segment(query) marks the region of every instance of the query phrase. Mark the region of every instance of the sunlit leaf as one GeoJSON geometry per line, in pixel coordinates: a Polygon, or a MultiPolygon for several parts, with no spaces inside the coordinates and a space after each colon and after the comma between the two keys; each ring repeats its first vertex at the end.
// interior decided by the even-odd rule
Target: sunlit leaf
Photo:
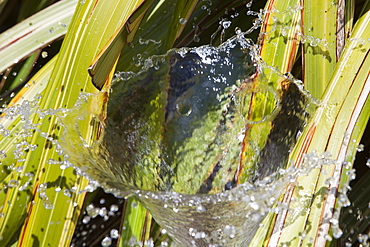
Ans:
{"type": "Polygon", "coordinates": [[[75,8],[78,1],[76,0],[64,0],[55,4],[27,19],[10,29],[4,32],[0,36],[0,71],[3,71],[7,68],[13,66],[36,50],[46,46],[54,40],[59,38],[65,35],[72,17],[75,8]]]}

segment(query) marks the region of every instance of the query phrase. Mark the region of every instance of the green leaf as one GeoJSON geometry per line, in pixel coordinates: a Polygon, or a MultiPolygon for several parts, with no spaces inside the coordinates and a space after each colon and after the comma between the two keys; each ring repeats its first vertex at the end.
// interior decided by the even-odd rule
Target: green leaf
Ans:
{"type": "Polygon", "coordinates": [[[77,0],[65,0],[57,3],[38,13],[6,31],[0,35],[0,71],[3,71],[7,68],[13,66],[26,57],[35,51],[46,46],[53,41],[65,35],[67,30],[77,3],[77,0]]]}
{"type": "MultiPolygon", "coordinates": [[[[30,246],[36,245],[45,246],[68,245],[84,199],[84,193],[78,194],[72,192],[76,190],[82,192],[86,185],[86,180],[77,176],[71,168],[63,170],[51,163],[64,160],[58,153],[58,144],[56,140],[62,136],[62,127],[58,125],[56,116],[51,113],[46,113],[46,117],[40,117],[40,111],[50,109],[69,108],[74,105],[81,91],[95,92],[87,72],[87,68],[99,51],[114,33],[117,28],[126,20],[137,6],[135,2],[121,1],[87,1],[83,3],[79,3],[64,41],[59,55],[53,67],[44,74],[52,71],[45,88],[42,92],[38,106],[41,110],[25,116],[30,122],[38,124],[37,131],[25,137],[23,141],[36,149],[21,153],[21,159],[16,160],[14,167],[19,168],[22,172],[17,174],[17,170],[11,170],[14,181],[19,181],[19,185],[24,185],[28,180],[29,184],[24,191],[18,186],[12,187],[4,191],[4,206],[1,210],[4,215],[0,220],[0,226],[2,239],[1,244],[6,245],[15,240],[14,236],[18,233],[19,227],[23,225],[19,245],[30,246]],[[65,190],[71,193],[71,198],[63,194],[65,190]],[[29,182],[28,173],[35,174],[29,182]],[[107,12],[113,16],[106,16],[107,12]]],[[[82,129],[82,135],[93,141],[97,126],[85,124],[82,129]]],[[[14,142],[13,146],[20,144],[15,136],[9,136],[7,141],[14,142]]],[[[4,163],[5,167],[9,167],[12,163],[4,163]]],[[[42,23],[46,22],[38,20],[42,23]]]]}
{"type": "MultiPolygon", "coordinates": [[[[289,189],[282,203],[290,204],[290,210],[278,213],[278,220],[275,224],[274,233],[268,243],[272,246],[278,246],[284,243],[298,244],[301,240],[303,245],[311,244],[312,240],[317,246],[325,246],[330,227],[330,219],[335,216],[333,210],[338,195],[337,191],[340,187],[341,181],[348,180],[346,171],[352,167],[343,167],[343,162],[350,161],[347,157],[353,157],[353,153],[359,141],[364,129],[355,128],[359,123],[363,126],[368,121],[370,109],[366,108],[370,87],[369,73],[370,59],[369,54],[370,44],[364,41],[369,39],[370,35],[367,31],[370,27],[370,11],[359,19],[354,28],[353,32],[337,65],[328,87],[324,95],[323,101],[302,135],[291,155],[291,160],[298,168],[304,159],[303,155],[315,151],[319,154],[325,151],[331,154],[331,158],[336,161],[332,164],[324,166],[320,169],[315,169],[307,176],[299,177],[298,185],[289,189]],[[304,232],[306,236],[302,241],[299,237],[304,232]],[[329,187],[327,182],[330,177],[329,187]],[[358,122],[361,118],[362,123],[358,122]]],[[[334,224],[332,228],[337,230],[338,226],[334,224]]]]}
{"type": "Polygon", "coordinates": [[[305,88],[310,92],[313,97],[320,99],[322,96],[329,82],[342,49],[345,41],[344,34],[344,6],[338,6],[338,4],[333,4],[333,1],[327,0],[317,0],[315,1],[304,1],[303,9],[304,13],[302,25],[303,28],[302,33],[303,33],[302,42],[304,41],[303,48],[303,62],[304,66],[303,71],[303,80],[305,83],[305,88]]]}
{"type": "Polygon", "coordinates": [[[90,67],[89,66],[88,71],[92,79],[93,84],[100,90],[101,90],[113,69],[125,44],[130,43],[132,38],[136,33],[141,21],[152,2],[153,1],[140,1],[140,5],[135,11],[133,15],[131,15],[129,19],[125,20],[112,37],[107,44],[102,50],[90,67]]]}

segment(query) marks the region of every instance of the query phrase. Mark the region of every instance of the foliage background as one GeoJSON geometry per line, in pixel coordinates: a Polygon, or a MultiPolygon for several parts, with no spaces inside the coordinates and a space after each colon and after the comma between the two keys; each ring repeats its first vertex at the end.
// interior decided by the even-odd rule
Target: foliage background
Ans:
{"type": "MultiPolygon", "coordinates": [[[[1,177],[4,188],[1,198],[4,203],[1,211],[8,215],[12,221],[1,221],[2,241],[5,246],[17,245],[26,246],[37,239],[39,245],[67,246],[71,240],[78,246],[84,241],[89,246],[100,245],[102,240],[112,228],[125,227],[131,231],[123,231],[120,243],[124,247],[134,234],[144,241],[151,236],[159,243],[167,236],[159,234],[160,228],[142,206],[138,206],[134,199],[120,200],[105,194],[101,191],[90,193],[85,199],[85,194],[74,195],[70,203],[77,203],[77,206],[67,205],[66,200],[51,191],[58,187],[70,190],[76,186],[83,191],[88,182],[76,177],[75,172],[68,170],[61,175],[58,167],[48,168],[47,162],[52,152],[43,152],[25,158],[32,160],[30,168],[35,174],[31,190],[23,192],[9,186],[9,181],[23,178],[4,168],[15,161],[13,156],[2,160],[4,170],[1,177]],[[118,213],[107,222],[104,229],[88,230],[88,235],[82,236],[83,228],[87,225],[81,223],[74,233],[74,223],[83,220],[82,211],[91,201],[100,207],[109,207],[109,204],[119,204],[123,214],[118,213]],[[61,205],[62,209],[45,209],[45,199],[41,195],[40,185],[47,183],[48,198],[53,205],[61,205]],[[13,203],[7,209],[6,202],[11,199],[13,203]],[[17,209],[17,205],[28,205],[20,210],[17,209]],[[53,226],[49,222],[64,222],[53,226]],[[35,204],[28,204],[32,200],[35,204]],[[36,162],[40,167],[35,167],[36,162]],[[125,222],[123,227],[120,222],[125,222]],[[101,203],[103,197],[105,202],[101,203]]],[[[174,21],[172,26],[162,20],[160,14],[155,17],[157,24],[141,21],[142,29],[132,29],[132,34],[145,35],[161,38],[168,35],[164,45],[158,48],[150,44],[146,46],[137,46],[133,49],[126,45],[123,49],[121,58],[117,65],[117,71],[136,69],[132,61],[138,53],[153,49],[144,56],[163,53],[172,47],[195,46],[212,43],[214,45],[219,45],[221,33],[226,38],[234,35],[236,26],[245,31],[252,26],[255,15],[245,15],[246,12],[252,10],[257,12],[270,4],[294,4],[298,1],[257,1],[253,3],[251,9],[246,7],[247,1],[214,1],[209,7],[211,16],[201,9],[204,3],[202,0],[193,11],[196,1],[187,1],[188,5],[181,1],[167,1],[172,9],[174,19],[192,14],[198,18],[198,28],[194,28],[190,21],[183,26],[174,21]],[[224,17],[231,21],[231,25],[223,34],[220,22],[224,17]],[[196,31],[199,40],[193,36],[196,31]],[[159,26],[152,30],[151,25],[159,26]],[[171,5],[175,2],[179,5],[171,5]]],[[[101,15],[96,17],[102,23],[110,23],[106,26],[107,31],[100,42],[94,43],[83,39],[86,50],[71,38],[69,43],[50,28],[50,33],[56,36],[54,41],[37,48],[28,59],[14,65],[12,69],[2,73],[3,77],[0,84],[2,103],[6,105],[10,100],[22,102],[18,96],[26,93],[22,90],[15,99],[10,96],[24,87],[25,83],[38,78],[36,73],[43,67],[45,71],[37,75],[46,75],[48,69],[53,82],[48,82],[45,89],[35,88],[34,92],[53,92],[67,76],[64,69],[54,70],[45,65],[53,63],[52,58],[59,52],[66,60],[58,64],[59,68],[68,68],[68,62],[90,51],[94,51],[86,65],[81,65],[81,71],[86,71],[86,68],[124,21],[128,18],[135,8],[124,1],[113,1],[115,5],[107,6],[107,9],[115,10],[115,20],[110,20],[102,8],[101,15]],[[63,41],[66,49],[61,48],[63,41]]],[[[368,127],[361,141],[365,149],[357,155],[355,166],[358,177],[352,182],[349,196],[352,203],[350,207],[343,210],[341,228],[345,231],[341,239],[332,241],[333,246],[349,241],[359,244],[365,236],[360,234],[368,234],[369,196],[367,183],[370,173],[365,165],[369,157],[369,134],[368,127]]],[[[2,32],[55,2],[50,0],[30,1],[22,0],[10,1],[2,0],[0,4],[0,24],[2,32]]],[[[319,87],[307,85],[311,93],[320,99],[331,76],[326,72],[319,72],[306,79],[300,58],[305,52],[300,49],[293,65],[286,70],[306,83],[313,81],[319,87]]],[[[342,21],[345,26],[344,37],[349,35],[354,23],[369,10],[369,1],[345,1],[345,17],[342,21]]],[[[76,92],[67,99],[61,94],[55,98],[57,102],[41,101],[45,109],[62,107],[73,105],[78,91],[94,91],[86,72],[79,80],[85,86],[77,87],[71,84],[69,90],[76,92]]],[[[315,24],[312,37],[327,38],[330,43],[330,37],[321,37],[330,33],[330,25],[336,22],[336,10],[334,16],[329,16],[328,25],[323,25],[321,20],[315,24]]],[[[336,62],[330,63],[312,60],[312,66],[327,67],[333,72],[336,62]]],[[[32,137],[37,139],[27,139],[29,143],[38,143],[42,147],[47,142],[53,144],[52,139],[32,137]]],[[[54,120],[44,121],[41,128],[46,133],[53,134],[57,137],[59,132],[50,132],[49,127],[54,120]]],[[[76,13],[74,18],[83,18],[84,12],[94,1],[85,1],[86,9],[80,8],[76,13]]],[[[321,4],[312,9],[313,13],[318,13],[326,7],[321,4]]],[[[150,13],[156,7],[154,2],[148,9],[140,14],[150,13]]],[[[15,143],[5,142],[3,138],[1,147],[9,147],[15,143]]],[[[256,41],[258,32],[254,30],[250,37],[256,41]]],[[[92,135],[94,129],[86,129],[86,136],[92,135]]],[[[104,217],[95,217],[97,226],[104,217]]],[[[24,49],[35,50],[31,43],[24,49]]],[[[138,38],[133,38],[132,42],[139,42],[138,38]]],[[[364,119],[362,125],[366,125],[368,119],[364,119]]],[[[14,126],[18,126],[19,122],[13,122],[14,126]]],[[[80,32],[76,25],[75,33],[80,32]]],[[[78,74],[77,67],[72,68],[78,74]]],[[[331,4],[330,1],[319,1],[331,4]]],[[[102,25],[102,33],[106,32],[102,25]]],[[[268,55],[273,60],[274,55],[268,55]]],[[[286,18],[292,18],[288,14],[286,18]]]]}

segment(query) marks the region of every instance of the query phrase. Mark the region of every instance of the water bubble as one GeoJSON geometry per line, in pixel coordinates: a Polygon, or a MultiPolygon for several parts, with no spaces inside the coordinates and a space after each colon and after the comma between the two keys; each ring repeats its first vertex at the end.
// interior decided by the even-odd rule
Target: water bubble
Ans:
{"type": "Polygon", "coordinates": [[[231,25],[231,21],[221,21],[220,23],[223,27],[225,29],[229,28],[231,25]]]}
{"type": "Polygon", "coordinates": [[[4,150],[0,150],[0,159],[5,159],[7,156],[5,151],[4,150]]]}
{"type": "Polygon", "coordinates": [[[176,104],[176,110],[179,115],[184,116],[189,116],[191,114],[192,110],[191,106],[185,103],[178,103],[180,104],[176,104]]]}
{"type": "Polygon", "coordinates": [[[347,195],[342,193],[339,193],[338,198],[338,205],[341,207],[347,207],[351,205],[351,203],[347,195]]]}
{"type": "Polygon", "coordinates": [[[199,212],[205,212],[206,210],[207,209],[203,206],[201,205],[199,205],[196,207],[196,211],[199,212]]]}
{"type": "Polygon", "coordinates": [[[180,18],[179,20],[180,24],[184,25],[185,23],[186,25],[187,20],[184,18],[180,18]]]}
{"type": "Polygon", "coordinates": [[[19,181],[14,179],[10,179],[12,180],[9,180],[7,184],[9,188],[10,187],[17,187],[19,185],[19,181]]]}
{"type": "Polygon", "coordinates": [[[47,209],[53,209],[53,204],[48,200],[44,200],[43,203],[44,208],[47,209]]]}
{"type": "Polygon", "coordinates": [[[111,229],[110,233],[110,237],[113,239],[118,239],[119,235],[119,231],[116,229],[111,229]]]}
{"type": "Polygon", "coordinates": [[[94,205],[93,204],[89,204],[86,208],[86,210],[87,214],[93,218],[94,218],[99,215],[99,208],[94,207],[94,205]]]}
{"type": "Polygon", "coordinates": [[[332,227],[333,237],[337,239],[341,237],[343,235],[343,231],[338,227],[332,227]]]}
{"type": "Polygon", "coordinates": [[[357,237],[359,242],[363,244],[366,244],[367,247],[369,243],[368,244],[369,236],[366,234],[358,234],[357,237]]]}
{"type": "Polygon", "coordinates": [[[194,238],[197,239],[203,239],[207,237],[207,234],[204,232],[197,232],[196,234],[195,232],[194,238]]]}
{"type": "Polygon", "coordinates": [[[43,58],[49,57],[48,56],[48,52],[44,51],[42,51],[41,56],[43,58]]]}
{"type": "Polygon", "coordinates": [[[65,189],[63,192],[64,195],[68,197],[71,197],[72,195],[68,189],[65,189]]]}
{"type": "MultiPolygon", "coordinates": [[[[6,129],[1,125],[0,126],[0,135],[3,135],[1,136],[6,137],[10,135],[10,131],[6,129]]],[[[0,150],[0,160],[2,158],[1,155],[2,155],[0,150]]]]}
{"type": "Polygon", "coordinates": [[[99,214],[102,218],[103,217],[106,216],[107,212],[107,208],[106,207],[102,207],[101,209],[100,207],[99,214]]]}
{"type": "Polygon", "coordinates": [[[351,169],[347,171],[346,170],[346,174],[350,180],[354,180],[356,177],[356,170],[355,169],[351,169]]]}
{"type": "Polygon", "coordinates": [[[119,209],[118,205],[114,204],[113,203],[110,207],[110,211],[113,212],[117,212],[119,209]]]}
{"type": "Polygon", "coordinates": [[[109,237],[105,237],[101,242],[101,246],[106,247],[111,246],[112,242],[112,239],[109,237]]]}
{"type": "Polygon", "coordinates": [[[67,25],[61,22],[58,22],[58,24],[64,28],[68,27],[67,26],[67,25]]]}
{"type": "Polygon", "coordinates": [[[226,225],[224,229],[224,233],[228,236],[230,237],[228,238],[234,238],[236,233],[236,230],[234,226],[226,225]]]}
{"type": "Polygon", "coordinates": [[[363,152],[365,148],[364,144],[359,144],[357,148],[356,149],[357,152],[363,152]]]}

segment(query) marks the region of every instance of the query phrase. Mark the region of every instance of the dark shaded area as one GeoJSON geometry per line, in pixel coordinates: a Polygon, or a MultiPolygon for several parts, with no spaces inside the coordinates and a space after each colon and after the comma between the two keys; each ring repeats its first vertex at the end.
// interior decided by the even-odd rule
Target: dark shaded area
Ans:
{"type": "MultiPolygon", "coordinates": [[[[105,193],[102,189],[98,189],[95,193],[89,195],[90,197],[85,202],[85,207],[92,203],[96,207],[101,208],[105,207],[109,211],[110,207],[114,205],[118,206],[118,211],[113,214],[114,215],[109,216],[108,220],[98,215],[94,218],[91,218],[89,222],[86,225],[83,221],[84,218],[89,216],[88,215],[85,210],[81,217],[81,218],[76,227],[71,243],[71,247],[89,246],[90,247],[102,247],[101,243],[104,238],[110,236],[110,230],[115,229],[120,230],[121,226],[123,205],[124,203],[124,199],[119,199],[110,194],[105,193]]],[[[117,239],[112,238],[112,246],[117,246],[117,239]]]]}
{"type": "Polygon", "coordinates": [[[304,124],[307,117],[306,107],[307,99],[305,95],[300,91],[296,84],[292,83],[288,83],[282,87],[281,109],[274,120],[272,122],[273,127],[270,133],[266,144],[260,155],[260,160],[257,171],[258,179],[267,176],[276,171],[280,168],[285,166],[287,162],[289,154],[294,145],[295,145],[298,133],[303,130],[304,124]]]}
{"type": "MultiPolygon", "coordinates": [[[[231,1],[217,0],[212,2],[212,5],[208,5],[208,1],[200,1],[193,15],[187,22],[183,33],[176,41],[174,47],[180,47],[185,46],[192,47],[211,44],[217,46],[227,39],[235,35],[235,31],[237,28],[243,31],[246,31],[252,27],[257,17],[256,15],[260,9],[263,9],[267,1],[266,0],[258,1],[253,1],[251,7],[246,6],[252,0],[237,0],[231,1]],[[222,22],[227,22],[230,21],[230,24],[222,24],[222,22]]],[[[256,30],[247,36],[256,42],[258,35],[258,30],[256,30]]]]}
{"type": "Polygon", "coordinates": [[[368,234],[370,231],[370,209],[369,205],[370,201],[370,188],[369,184],[370,178],[370,168],[366,164],[370,158],[370,121],[368,123],[360,143],[364,145],[364,150],[357,153],[353,168],[356,170],[356,179],[350,183],[351,189],[348,195],[351,205],[348,207],[341,208],[340,227],[343,232],[343,236],[336,240],[334,240],[331,246],[346,246],[346,243],[351,243],[353,247],[362,246],[364,242],[360,238],[361,234],[368,234]]]}
{"type": "Polygon", "coordinates": [[[206,180],[204,181],[199,190],[197,193],[204,194],[206,194],[210,192],[213,186],[212,185],[213,182],[217,174],[217,173],[222,167],[218,162],[215,167],[214,167],[212,172],[206,180]]]}

